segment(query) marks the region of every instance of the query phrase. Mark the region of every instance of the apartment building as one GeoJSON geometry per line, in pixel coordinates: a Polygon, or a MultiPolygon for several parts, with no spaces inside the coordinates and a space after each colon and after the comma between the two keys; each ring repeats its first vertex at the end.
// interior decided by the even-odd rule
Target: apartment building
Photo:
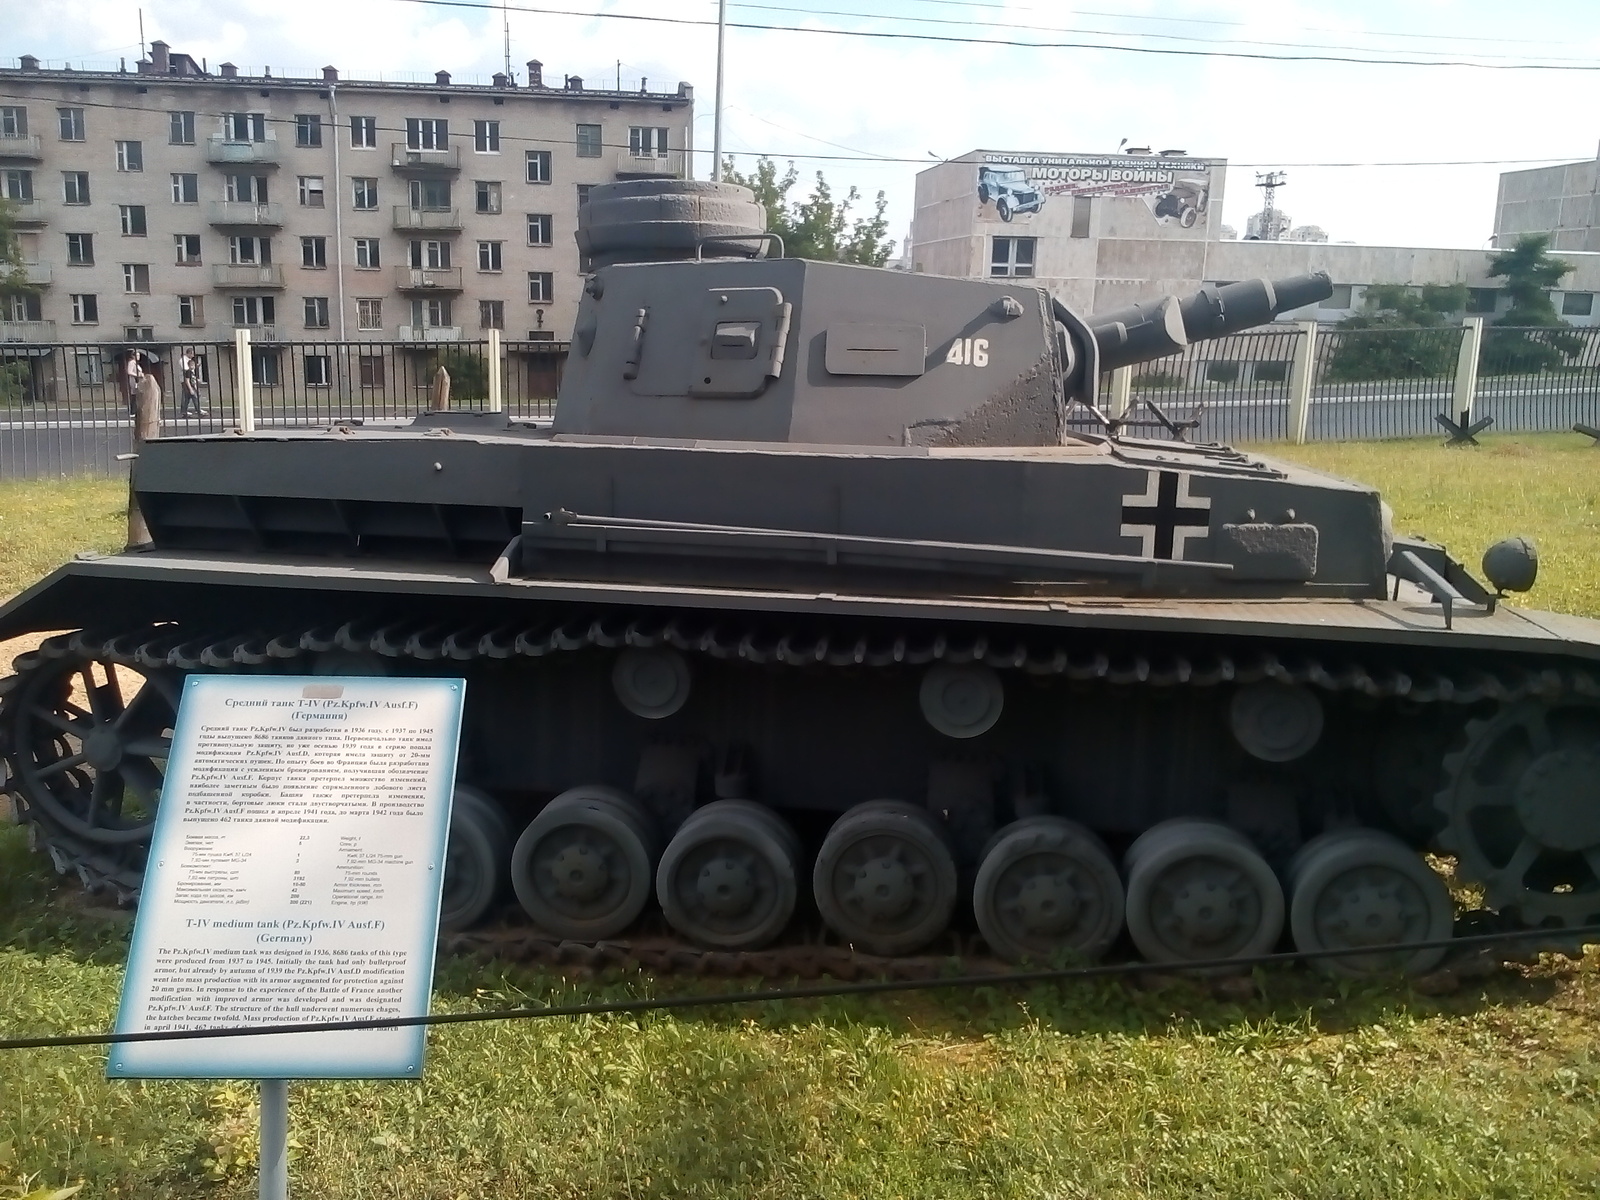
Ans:
{"type": "Polygon", "coordinates": [[[257,340],[454,341],[501,329],[509,339],[566,340],[580,295],[582,268],[573,235],[589,187],[622,179],[685,176],[692,166],[693,89],[682,82],[671,92],[605,90],[573,77],[546,87],[540,62],[530,61],[525,85],[497,73],[489,85],[457,84],[442,70],[431,84],[341,80],[332,66],[316,79],[245,75],[226,62],[215,72],[158,40],[134,72],[44,70],[32,55],[0,71],[0,190],[17,212],[23,256],[37,295],[0,299],[0,341],[188,342],[225,340],[246,326],[257,340]]]}

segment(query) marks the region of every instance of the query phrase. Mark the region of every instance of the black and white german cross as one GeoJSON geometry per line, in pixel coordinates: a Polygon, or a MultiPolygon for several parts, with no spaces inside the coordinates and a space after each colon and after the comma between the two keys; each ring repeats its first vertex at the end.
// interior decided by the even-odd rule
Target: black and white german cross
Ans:
{"type": "Polygon", "coordinates": [[[1144,494],[1123,495],[1120,535],[1142,539],[1142,556],[1183,561],[1187,539],[1206,537],[1209,532],[1211,501],[1209,497],[1191,496],[1190,488],[1191,475],[1175,471],[1151,470],[1147,472],[1147,485],[1144,494]]]}

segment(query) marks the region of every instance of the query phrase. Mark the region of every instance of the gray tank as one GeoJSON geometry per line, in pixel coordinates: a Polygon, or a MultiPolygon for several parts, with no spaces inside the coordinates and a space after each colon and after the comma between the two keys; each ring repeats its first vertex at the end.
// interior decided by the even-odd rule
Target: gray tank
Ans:
{"type": "MultiPolygon", "coordinates": [[[[129,899],[137,892],[181,678],[193,671],[450,675],[469,681],[444,915],[457,928],[484,919],[509,893],[550,938],[595,943],[652,925],[711,951],[752,951],[817,931],[869,955],[910,955],[970,930],[1010,961],[1101,956],[1126,937],[1145,958],[1179,963],[1296,947],[1353,949],[1449,935],[1452,900],[1420,851],[1443,850],[1508,920],[1562,928],[1600,918],[1600,623],[1498,604],[1503,591],[1532,584],[1532,547],[1506,542],[1486,560],[1487,587],[1438,545],[1397,537],[1374,489],[1225,447],[1134,439],[1096,403],[1101,372],[1252,325],[1330,294],[1326,276],[1240,283],[1085,319],[1026,281],[953,279],[782,257],[748,192],[727,185],[656,181],[595,188],[577,237],[591,264],[552,428],[489,413],[426,413],[408,427],[169,437],[145,446],[132,475],[153,547],[70,562],[0,610],[0,637],[63,628],[0,686],[0,744],[17,809],[59,866],[129,899]]],[[[1427,969],[1435,953],[1340,958],[1336,970],[1427,969]]]]}

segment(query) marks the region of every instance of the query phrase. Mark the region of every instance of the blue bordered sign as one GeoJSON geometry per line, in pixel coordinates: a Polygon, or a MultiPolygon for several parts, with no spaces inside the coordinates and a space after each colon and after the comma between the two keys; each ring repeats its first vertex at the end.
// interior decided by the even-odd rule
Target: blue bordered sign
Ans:
{"type": "MultiPolygon", "coordinates": [[[[464,685],[461,680],[210,675],[188,677],[177,717],[116,1024],[117,1033],[423,1016],[428,1010],[464,685]]],[[[422,1073],[425,1030],[409,1028],[132,1043],[113,1046],[106,1071],[112,1077],[360,1078],[417,1077],[422,1073]]]]}

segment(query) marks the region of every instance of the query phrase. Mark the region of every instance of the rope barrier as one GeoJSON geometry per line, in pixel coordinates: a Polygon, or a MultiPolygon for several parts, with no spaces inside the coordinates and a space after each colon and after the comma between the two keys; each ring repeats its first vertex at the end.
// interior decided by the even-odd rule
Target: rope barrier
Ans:
{"type": "Polygon", "coordinates": [[[1364,947],[1287,951],[1252,956],[1171,963],[1135,962],[955,976],[921,980],[885,980],[575,1004],[519,1007],[463,1013],[201,1029],[82,1034],[0,1039],[0,1051],[75,1046],[104,1046],[143,1042],[456,1025],[500,1021],[621,1014],[902,992],[984,988],[1114,977],[1241,969],[1335,958],[1414,953],[1425,950],[1493,946],[1508,942],[1544,940],[1572,946],[1588,936],[1600,939],[1600,923],[1566,929],[1527,929],[1364,947]]]}

